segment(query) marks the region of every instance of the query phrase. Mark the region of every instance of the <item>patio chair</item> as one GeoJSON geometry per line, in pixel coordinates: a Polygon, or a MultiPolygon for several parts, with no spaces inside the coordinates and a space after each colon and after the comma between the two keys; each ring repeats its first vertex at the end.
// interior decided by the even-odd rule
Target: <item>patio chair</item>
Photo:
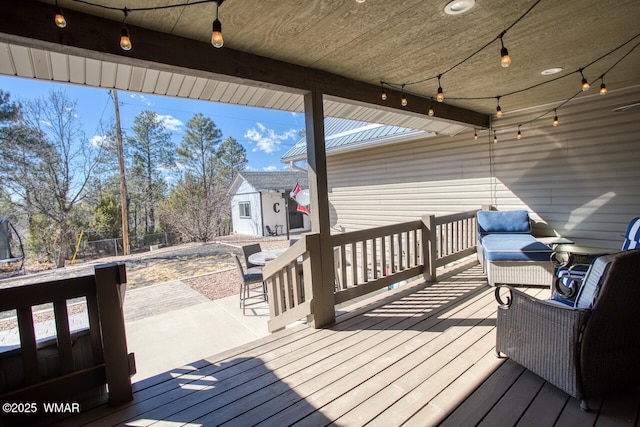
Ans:
{"type": "Polygon", "coordinates": [[[14,226],[7,220],[0,220],[0,263],[15,263],[19,262],[18,273],[23,270],[24,264],[24,250],[21,239],[14,226]],[[17,239],[17,244],[13,242],[12,230],[17,239]],[[14,253],[12,249],[19,251],[19,253],[14,253]]]}
{"type": "Polygon", "coordinates": [[[249,256],[261,251],[261,247],[260,244],[252,244],[243,246],[241,247],[247,269],[246,274],[262,274],[262,266],[254,264],[249,261],[249,256]]]}
{"type": "Polygon", "coordinates": [[[257,304],[262,301],[267,301],[267,295],[266,284],[264,283],[262,274],[257,274],[253,273],[249,274],[245,274],[240,259],[237,254],[231,254],[232,258],[237,267],[240,283],[240,294],[239,296],[240,306],[245,316],[247,305],[257,304]],[[246,302],[250,299],[260,300],[249,303],[246,302]],[[261,286],[254,286],[258,284],[261,286]]]}
{"type": "Polygon", "coordinates": [[[554,300],[539,300],[509,286],[502,285],[496,288],[496,297],[500,305],[498,309],[496,352],[498,356],[505,355],[580,401],[581,410],[588,410],[588,398],[640,385],[640,328],[635,327],[638,318],[637,307],[640,300],[640,250],[630,250],[598,257],[592,264],[585,277],[574,305],[570,307],[554,300]],[[504,288],[508,288],[510,294],[504,299],[504,288]]]}
{"type": "Polygon", "coordinates": [[[276,230],[272,230],[270,226],[268,225],[265,226],[267,232],[269,235],[270,236],[277,236],[277,228],[276,230]]]}
{"type": "MultiPolygon", "coordinates": [[[[554,299],[570,305],[574,302],[581,284],[591,263],[598,257],[605,254],[593,254],[569,253],[567,261],[557,269],[554,287],[554,299]]],[[[629,222],[624,236],[624,240],[621,250],[630,250],[640,248],[640,217],[636,217],[629,222]]]]}

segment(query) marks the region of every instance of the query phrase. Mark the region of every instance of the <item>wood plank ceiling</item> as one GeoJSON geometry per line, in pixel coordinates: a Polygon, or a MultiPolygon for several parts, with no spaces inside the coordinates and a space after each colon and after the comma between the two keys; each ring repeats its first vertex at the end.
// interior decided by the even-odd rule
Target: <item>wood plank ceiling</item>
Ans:
{"type": "MultiPolygon", "coordinates": [[[[109,88],[301,112],[305,69],[364,84],[371,92],[371,103],[340,98],[340,90],[325,96],[325,115],[401,126],[453,135],[463,130],[469,122],[473,128],[483,122],[454,110],[454,115],[444,108],[457,109],[489,115],[495,112],[498,96],[503,111],[507,112],[543,104],[553,105],[576,94],[580,90],[580,67],[597,90],[603,73],[608,89],[624,88],[640,84],[640,49],[635,49],[611,70],[608,70],[640,41],[640,5],[635,0],[583,0],[579,2],[541,1],[503,36],[514,63],[509,68],[500,68],[500,42],[497,36],[520,18],[535,2],[534,0],[478,0],[471,11],[452,17],[444,13],[445,1],[403,0],[403,1],[366,0],[363,4],[354,0],[227,0],[219,7],[226,46],[218,50],[209,45],[215,9],[213,1],[188,7],[131,12],[126,19],[136,57],[110,46],[117,43],[123,15],[121,10],[109,10],[74,0],[58,0],[67,17],[68,29],[40,29],[49,22],[52,27],[53,7],[46,8],[48,16],[31,16],[37,25],[16,30],[0,29],[0,74],[12,75],[109,88]],[[180,55],[188,55],[161,45],[167,40],[197,42],[199,47],[207,44],[211,56],[201,60],[216,71],[216,61],[226,62],[223,51],[259,58],[252,64],[241,63],[243,56],[236,56],[236,80],[180,68],[180,55]],[[271,77],[271,85],[249,79],[261,73],[262,58],[293,66],[289,89],[286,77],[271,77]],[[406,86],[410,107],[399,108],[400,90],[387,90],[391,94],[386,104],[379,100],[381,80],[400,84],[428,79],[423,83],[406,86]],[[111,28],[84,28],[72,33],[88,16],[112,23],[111,28]],[[58,39],[60,43],[86,49],[81,51],[46,46],[28,39],[58,39]],[[166,47],[170,52],[173,67],[157,66],[153,56],[166,47]],[[445,103],[438,104],[429,100],[435,97],[438,84],[433,77],[443,73],[441,83],[445,93],[445,103]],[[453,70],[446,71],[489,42],[491,46],[453,70]],[[551,67],[563,67],[563,72],[555,76],[542,76],[541,71],[551,67]],[[531,90],[507,95],[563,75],[567,76],[531,90]],[[601,60],[588,65],[630,39],[633,42],[601,60]],[[426,115],[428,104],[436,104],[436,117],[426,115]],[[162,40],[156,34],[169,35],[174,38],[162,40]],[[81,36],[100,40],[77,40],[81,36]]],[[[154,7],[178,3],[176,0],[92,0],[92,3],[116,8],[154,7]]],[[[3,0],[3,10],[11,10],[17,3],[3,0]]],[[[27,3],[52,5],[53,1],[27,3]]]]}

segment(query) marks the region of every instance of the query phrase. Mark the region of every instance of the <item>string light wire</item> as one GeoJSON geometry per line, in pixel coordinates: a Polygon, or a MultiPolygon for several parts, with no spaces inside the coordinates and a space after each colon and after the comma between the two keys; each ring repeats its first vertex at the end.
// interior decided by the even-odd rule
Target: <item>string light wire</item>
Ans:
{"type": "MultiPolygon", "coordinates": [[[[380,81],[383,97],[386,98],[385,86],[392,88],[402,89],[403,95],[410,92],[405,91],[405,87],[423,83],[437,79],[439,91],[442,91],[440,81],[443,76],[470,60],[498,40],[500,40],[503,47],[502,40],[506,33],[527,16],[543,0],[536,0],[525,12],[507,27],[497,36],[460,61],[456,63],[437,75],[410,82],[398,83],[380,81]]],[[[575,73],[583,74],[585,69],[621,49],[639,37],[640,33],[634,36],[614,49],[602,55],[576,71],[527,87],[497,96],[461,97],[447,97],[451,100],[479,100],[498,99],[528,91],[564,78],[575,73]]],[[[225,0],[193,0],[189,2],[174,3],[156,6],[129,8],[123,8],[96,3],[86,0],[72,0],[75,2],[108,10],[121,11],[126,17],[130,12],[160,10],[181,7],[193,6],[208,3],[215,3],[219,7],[225,0]]],[[[581,90],[555,107],[535,118],[518,126],[536,121],[552,112],[556,112],[560,108],[583,92],[582,88],[581,90]]],[[[594,81],[601,80],[604,87],[604,76],[614,68],[640,45],[640,42],[635,45],[594,81]]]]}

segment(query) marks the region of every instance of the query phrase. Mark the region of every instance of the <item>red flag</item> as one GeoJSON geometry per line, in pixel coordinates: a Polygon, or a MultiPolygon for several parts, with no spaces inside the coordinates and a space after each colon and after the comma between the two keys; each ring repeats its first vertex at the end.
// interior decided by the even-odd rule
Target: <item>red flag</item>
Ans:
{"type": "Polygon", "coordinates": [[[301,190],[301,187],[299,183],[298,182],[292,191],[291,190],[290,197],[293,199],[295,199],[297,195],[301,190]]]}
{"type": "Polygon", "coordinates": [[[308,208],[305,206],[298,204],[297,209],[297,211],[307,215],[309,215],[308,208]]]}

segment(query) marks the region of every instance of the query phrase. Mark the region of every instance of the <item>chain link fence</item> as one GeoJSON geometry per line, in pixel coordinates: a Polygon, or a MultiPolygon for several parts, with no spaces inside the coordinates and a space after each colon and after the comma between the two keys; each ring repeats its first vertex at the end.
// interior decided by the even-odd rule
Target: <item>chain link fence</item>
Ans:
{"type": "MultiPolygon", "coordinates": [[[[123,255],[124,251],[122,238],[117,238],[113,239],[106,239],[91,241],[82,241],[76,257],[81,259],[94,258],[123,255]]],[[[175,234],[171,232],[164,232],[160,233],[146,234],[142,236],[130,236],[129,241],[131,252],[138,252],[146,250],[157,249],[161,247],[170,246],[180,243],[175,234]]]]}

